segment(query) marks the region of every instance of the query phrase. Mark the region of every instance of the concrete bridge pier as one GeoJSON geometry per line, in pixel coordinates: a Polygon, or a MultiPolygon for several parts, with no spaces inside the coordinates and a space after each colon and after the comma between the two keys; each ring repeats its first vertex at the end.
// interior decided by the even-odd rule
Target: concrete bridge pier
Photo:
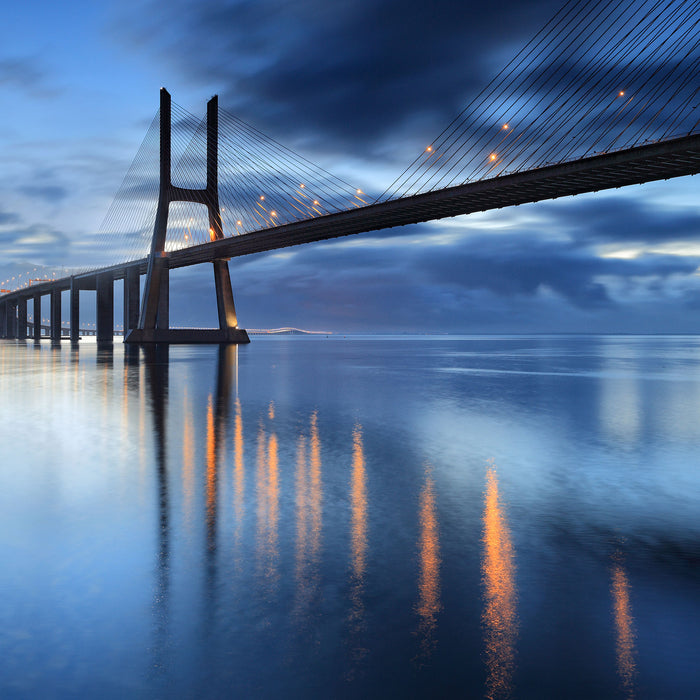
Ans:
{"type": "Polygon", "coordinates": [[[5,331],[5,338],[14,339],[17,337],[17,301],[10,301],[7,305],[5,331]]]}
{"type": "Polygon", "coordinates": [[[123,327],[125,336],[131,330],[138,327],[140,311],[140,275],[137,267],[130,267],[126,269],[124,280],[124,316],[123,327]]]}
{"type": "Polygon", "coordinates": [[[114,291],[113,276],[111,272],[106,272],[97,275],[96,292],[97,297],[96,302],[96,312],[97,342],[113,342],[114,334],[114,291]]]}
{"type": "Polygon", "coordinates": [[[59,289],[53,289],[50,294],[50,337],[53,342],[60,342],[61,338],[61,293],[59,289]]]}
{"type": "Polygon", "coordinates": [[[34,320],[33,325],[33,338],[35,342],[39,342],[41,338],[42,313],[41,308],[42,307],[41,294],[35,294],[33,297],[33,316],[34,320]]]}
{"type": "Polygon", "coordinates": [[[157,310],[156,329],[169,329],[169,261],[167,255],[163,254],[163,257],[158,259],[159,267],[159,293],[157,301],[157,310]]]}
{"type": "Polygon", "coordinates": [[[80,299],[79,295],[80,289],[75,277],[73,276],[70,283],[70,339],[70,343],[76,343],[79,341],[80,333],[80,312],[80,299]]]}
{"type": "Polygon", "coordinates": [[[19,297],[17,304],[18,321],[17,330],[17,338],[21,340],[27,340],[27,297],[19,297]]]}
{"type": "Polygon", "coordinates": [[[3,302],[0,306],[0,338],[6,338],[7,316],[7,304],[3,302]]]}

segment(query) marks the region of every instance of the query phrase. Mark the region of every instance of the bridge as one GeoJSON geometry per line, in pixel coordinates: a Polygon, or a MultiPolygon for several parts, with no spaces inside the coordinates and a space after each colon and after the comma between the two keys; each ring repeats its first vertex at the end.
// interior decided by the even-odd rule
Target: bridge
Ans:
{"type": "Polygon", "coordinates": [[[602,2],[578,3],[571,0],[381,195],[373,199],[219,108],[217,96],[208,101],[206,120],[200,120],[173,103],[169,92],[161,88],[159,110],[106,219],[108,231],[123,223],[119,246],[132,241],[125,260],[52,278],[0,293],[0,338],[41,339],[43,326],[28,319],[28,301],[33,301],[33,319],[41,319],[42,296],[50,299],[49,335],[55,342],[62,338],[61,292],[70,293],[69,339],[74,343],[80,338],[80,291],[96,292],[96,335],[99,342],[114,341],[114,281],[123,280],[124,340],[131,343],[178,342],[248,343],[248,333],[238,326],[228,262],[238,257],[307,243],[534,202],[700,173],[700,98],[697,77],[700,66],[700,3],[694,0],[644,0],[631,7],[602,2]],[[204,263],[213,265],[219,324],[215,329],[171,329],[169,321],[169,270],[204,263]],[[157,207],[146,214],[149,251],[136,250],[147,238],[134,234],[134,191],[140,188],[139,200],[157,200],[157,207]],[[156,141],[158,177],[154,187],[143,166],[156,141]]]}

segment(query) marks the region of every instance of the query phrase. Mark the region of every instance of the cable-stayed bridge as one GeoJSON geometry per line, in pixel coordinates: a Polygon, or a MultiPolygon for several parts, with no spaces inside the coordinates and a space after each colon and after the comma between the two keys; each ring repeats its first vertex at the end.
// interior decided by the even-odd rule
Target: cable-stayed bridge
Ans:
{"type": "Polygon", "coordinates": [[[70,338],[77,341],[80,333],[80,290],[97,292],[97,340],[111,341],[114,335],[114,280],[124,279],[124,326],[127,342],[247,342],[247,335],[238,325],[229,274],[228,259],[258,252],[464,214],[698,173],[700,162],[700,0],[644,0],[637,3],[569,0],[558,13],[419,155],[381,195],[372,196],[325,171],[219,107],[217,97],[208,102],[206,119],[199,119],[173,102],[163,88],[159,109],[101,227],[101,239],[110,256],[104,264],[8,290],[0,296],[0,336],[40,339],[42,324],[29,324],[28,301],[33,300],[33,318],[41,319],[42,296],[50,296],[50,336],[58,341],[61,334],[61,293],[70,289],[70,338]],[[219,329],[171,329],[169,325],[169,270],[201,263],[213,264],[219,323],[219,329]]]}

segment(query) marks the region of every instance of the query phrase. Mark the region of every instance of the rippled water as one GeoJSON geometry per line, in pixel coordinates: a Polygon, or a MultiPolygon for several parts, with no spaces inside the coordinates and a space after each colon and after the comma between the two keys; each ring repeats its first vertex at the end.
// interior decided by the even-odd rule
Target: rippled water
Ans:
{"type": "Polygon", "coordinates": [[[203,698],[208,697],[279,698],[334,697],[699,698],[700,600],[700,337],[303,338],[254,339],[246,348],[184,347],[126,354],[122,344],[106,350],[82,340],[79,348],[0,342],[0,698],[203,698]]]}

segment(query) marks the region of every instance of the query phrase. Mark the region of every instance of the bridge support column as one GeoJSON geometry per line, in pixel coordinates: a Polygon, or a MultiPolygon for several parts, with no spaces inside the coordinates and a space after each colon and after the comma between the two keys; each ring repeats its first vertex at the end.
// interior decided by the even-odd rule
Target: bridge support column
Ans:
{"type": "Polygon", "coordinates": [[[19,340],[27,340],[27,298],[20,298],[17,303],[18,315],[18,319],[17,336],[19,340]]]}
{"type": "Polygon", "coordinates": [[[156,328],[165,330],[169,329],[169,262],[168,258],[164,256],[159,259],[160,263],[159,288],[157,314],[156,328]]]}
{"type": "Polygon", "coordinates": [[[228,265],[228,260],[215,260],[213,263],[219,325],[220,329],[236,329],[238,325],[228,265]]]}
{"type": "Polygon", "coordinates": [[[40,293],[33,296],[33,316],[34,320],[33,335],[34,342],[40,341],[41,337],[42,315],[41,306],[42,308],[41,297],[40,293]]]}
{"type": "Polygon", "coordinates": [[[7,325],[8,311],[6,303],[0,303],[0,338],[7,338],[7,325]]]}
{"type": "Polygon", "coordinates": [[[214,260],[214,271],[219,321],[219,328],[207,329],[169,329],[169,260],[165,250],[169,204],[173,201],[186,201],[206,206],[209,214],[209,230],[213,241],[224,238],[218,192],[218,97],[213,97],[207,104],[207,181],[205,189],[189,189],[173,186],[171,180],[171,97],[163,87],[160,94],[160,189],[142,304],[138,326],[128,331],[124,342],[143,343],[250,343],[246,330],[238,328],[227,260],[214,260]]]}
{"type": "Polygon", "coordinates": [[[51,291],[50,298],[50,336],[52,341],[60,342],[61,338],[61,291],[55,289],[51,291]]]}
{"type": "Polygon", "coordinates": [[[7,330],[6,335],[7,338],[14,339],[17,337],[17,306],[16,302],[10,302],[8,305],[7,321],[6,330],[7,330]]]}
{"type": "Polygon", "coordinates": [[[79,286],[74,277],[71,278],[70,295],[70,343],[78,343],[80,336],[80,291],[79,286]]]}
{"type": "Polygon", "coordinates": [[[125,337],[130,330],[138,327],[140,308],[140,277],[138,267],[130,267],[126,269],[124,281],[124,301],[123,305],[124,311],[124,321],[123,326],[125,337]]]}
{"type": "Polygon", "coordinates": [[[113,278],[111,273],[102,273],[97,276],[96,292],[97,298],[97,311],[96,315],[97,329],[97,342],[113,342],[114,330],[114,293],[113,278]]]}

